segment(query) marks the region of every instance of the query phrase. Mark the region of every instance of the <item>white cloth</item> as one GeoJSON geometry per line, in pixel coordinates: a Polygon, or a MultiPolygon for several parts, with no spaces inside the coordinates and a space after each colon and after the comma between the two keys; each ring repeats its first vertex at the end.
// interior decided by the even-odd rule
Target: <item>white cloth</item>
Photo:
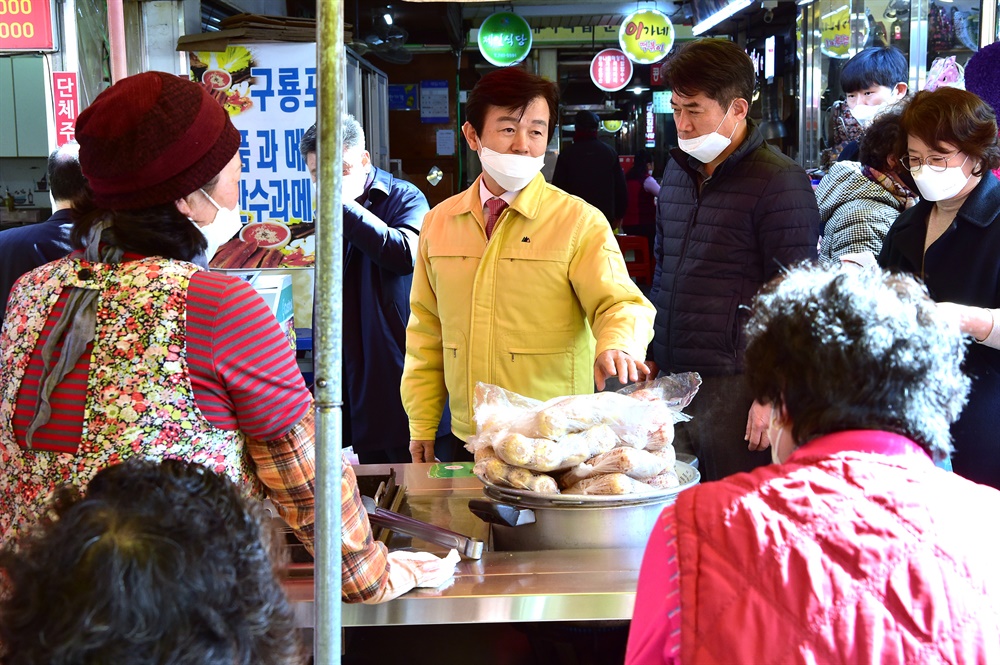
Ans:
{"type": "Polygon", "coordinates": [[[427,552],[394,551],[388,554],[389,568],[387,584],[379,595],[363,602],[367,604],[375,604],[390,601],[415,588],[438,588],[453,577],[456,564],[461,560],[457,550],[453,549],[443,559],[427,552]]]}

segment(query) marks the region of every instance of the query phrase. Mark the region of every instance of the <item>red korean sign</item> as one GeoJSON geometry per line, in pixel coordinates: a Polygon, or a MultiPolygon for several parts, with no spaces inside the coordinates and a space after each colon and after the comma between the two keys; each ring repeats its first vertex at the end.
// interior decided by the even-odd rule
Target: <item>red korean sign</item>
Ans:
{"type": "Polygon", "coordinates": [[[0,51],[23,50],[52,50],[54,45],[51,6],[51,0],[0,0],[0,51]]]}
{"type": "Polygon", "coordinates": [[[52,72],[54,112],[56,131],[57,147],[75,139],[75,124],[79,109],[79,100],[77,74],[73,72],[52,72]]]}
{"type": "Polygon", "coordinates": [[[633,63],[620,49],[609,48],[601,51],[592,60],[590,68],[590,75],[593,82],[598,88],[607,92],[612,92],[624,89],[631,79],[633,74],[633,63]]]}

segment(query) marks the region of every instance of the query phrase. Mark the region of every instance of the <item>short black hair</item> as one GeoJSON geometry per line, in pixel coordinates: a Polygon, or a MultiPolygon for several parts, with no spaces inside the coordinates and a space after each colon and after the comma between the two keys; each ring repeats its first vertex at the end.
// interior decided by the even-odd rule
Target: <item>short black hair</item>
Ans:
{"type": "Polygon", "coordinates": [[[304,158],[309,154],[317,152],[317,127],[315,123],[307,129],[300,140],[299,148],[301,156],[304,158]]]}
{"type": "Polygon", "coordinates": [[[756,83],[756,75],[753,62],[743,49],[728,39],[703,38],[683,44],[668,60],[665,69],[665,83],[668,88],[686,96],[694,96],[700,93],[715,101],[725,110],[736,98],[743,98],[749,105],[753,100],[753,94],[756,83]]]}
{"type": "MultiPolygon", "coordinates": [[[[903,132],[901,122],[902,103],[897,103],[877,115],[859,139],[858,161],[863,165],[868,166],[883,173],[891,170],[888,159],[891,155],[898,161],[901,155],[897,153],[898,145],[903,132]]],[[[901,166],[896,167],[902,171],[901,166]]]]}
{"type": "Polygon", "coordinates": [[[486,116],[490,107],[496,107],[509,110],[522,115],[533,100],[541,97],[547,103],[549,113],[547,141],[551,141],[558,123],[559,103],[559,92],[556,84],[543,77],[530,73],[519,67],[513,66],[494,70],[487,73],[477,82],[469,94],[466,106],[466,117],[478,135],[482,135],[486,116]]]}
{"type": "Polygon", "coordinates": [[[245,500],[234,483],[199,464],[174,459],[156,463],[135,458],[123,464],[102,469],[91,481],[84,496],[68,485],[57,491],[49,516],[19,539],[16,549],[8,543],[0,556],[0,565],[6,574],[0,583],[0,660],[6,665],[50,663],[145,665],[168,663],[175,665],[300,665],[305,657],[296,637],[292,612],[275,572],[285,564],[281,542],[259,504],[245,500]]]}
{"type": "Polygon", "coordinates": [[[91,193],[88,182],[82,172],[79,160],[79,144],[71,141],[54,150],[48,157],[47,166],[47,177],[51,194],[54,199],[59,202],[70,202],[75,207],[84,207],[89,204],[91,193]]]}
{"type": "Polygon", "coordinates": [[[884,47],[873,47],[862,50],[848,61],[841,72],[840,83],[845,93],[852,93],[874,86],[884,86],[890,88],[901,82],[906,83],[909,79],[907,58],[898,48],[891,46],[884,47]]]}
{"type": "Polygon", "coordinates": [[[745,374],[754,400],[786,410],[792,423],[792,437],[801,445],[820,436],[848,430],[882,430],[904,435],[923,447],[936,462],[946,459],[951,451],[950,425],[958,418],[966,402],[971,380],[961,370],[966,344],[960,331],[938,310],[925,288],[910,275],[877,270],[863,271],[836,266],[796,268],[768,283],[754,299],[752,316],[748,323],[745,374]]]}

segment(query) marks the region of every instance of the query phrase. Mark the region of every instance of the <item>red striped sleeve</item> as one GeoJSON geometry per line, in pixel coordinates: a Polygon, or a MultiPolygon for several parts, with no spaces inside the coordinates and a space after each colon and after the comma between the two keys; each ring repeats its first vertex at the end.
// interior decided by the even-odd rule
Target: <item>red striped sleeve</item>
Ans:
{"type": "Polygon", "coordinates": [[[189,287],[187,308],[188,362],[198,405],[208,420],[218,427],[240,430],[255,439],[270,440],[283,436],[304,417],[310,405],[310,396],[296,364],[293,352],[273,315],[257,292],[242,279],[218,273],[198,272],[192,276],[189,287]]]}
{"type": "MultiPolygon", "coordinates": [[[[76,450],[80,442],[87,387],[88,368],[93,344],[90,343],[72,370],[55,389],[50,399],[52,407],[50,421],[36,431],[33,442],[34,447],[44,450],[76,450]]],[[[68,290],[56,302],[40,336],[38,345],[28,363],[16,401],[12,422],[15,437],[19,444],[25,444],[27,429],[34,416],[42,368],[41,345],[48,338],[57,319],[64,309],[68,290]]],[[[53,365],[57,364],[62,351],[61,343],[54,351],[53,365]]]]}
{"type": "MultiPolygon", "coordinates": [[[[286,338],[261,297],[244,281],[236,277],[201,271],[192,276],[189,287],[187,309],[187,344],[189,371],[197,405],[205,417],[216,427],[233,430],[238,428],[251,437],[265,441],[285,436],[305,415],[312,403],[286,338]]],[[[54,405],[50,422],[36,432],[35,446],[44,450],[75,450],[80,442],[92,343],[76,365],[54,392],[50,402],[54,405]]],[[[24,445],[26,432],[33,416],[42,366],[41,347],[64,308],[69,290],[63,292],[53,308],[30,360],[17,399],[13,427],[17,441],[24,445]]],[[[61,353],[61,345],[54,354],[56,361],[61,353]]]]}

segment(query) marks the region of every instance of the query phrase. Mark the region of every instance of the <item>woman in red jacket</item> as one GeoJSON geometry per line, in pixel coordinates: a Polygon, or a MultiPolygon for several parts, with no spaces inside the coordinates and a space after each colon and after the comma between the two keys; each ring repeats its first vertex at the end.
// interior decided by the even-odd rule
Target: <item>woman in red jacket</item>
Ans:
{"type": "Polygon", "coordinates": [[[774,464],[690,489],[662,513],[650,539],[642,567],[626,663],[727,663],[990,662],[1000,659],[1000,567],[1000,533],[984,525],[982,516],[1000,512],[1000,492],[935,467],[951,453],[949,427],[965,405],[970,383],[960,370],[965,341],[913,278],[885,273],[803,267],[768,285],[757,298],[748,329],[746,373],[754,398],[773,407],[770,431],[774,464]]]}

